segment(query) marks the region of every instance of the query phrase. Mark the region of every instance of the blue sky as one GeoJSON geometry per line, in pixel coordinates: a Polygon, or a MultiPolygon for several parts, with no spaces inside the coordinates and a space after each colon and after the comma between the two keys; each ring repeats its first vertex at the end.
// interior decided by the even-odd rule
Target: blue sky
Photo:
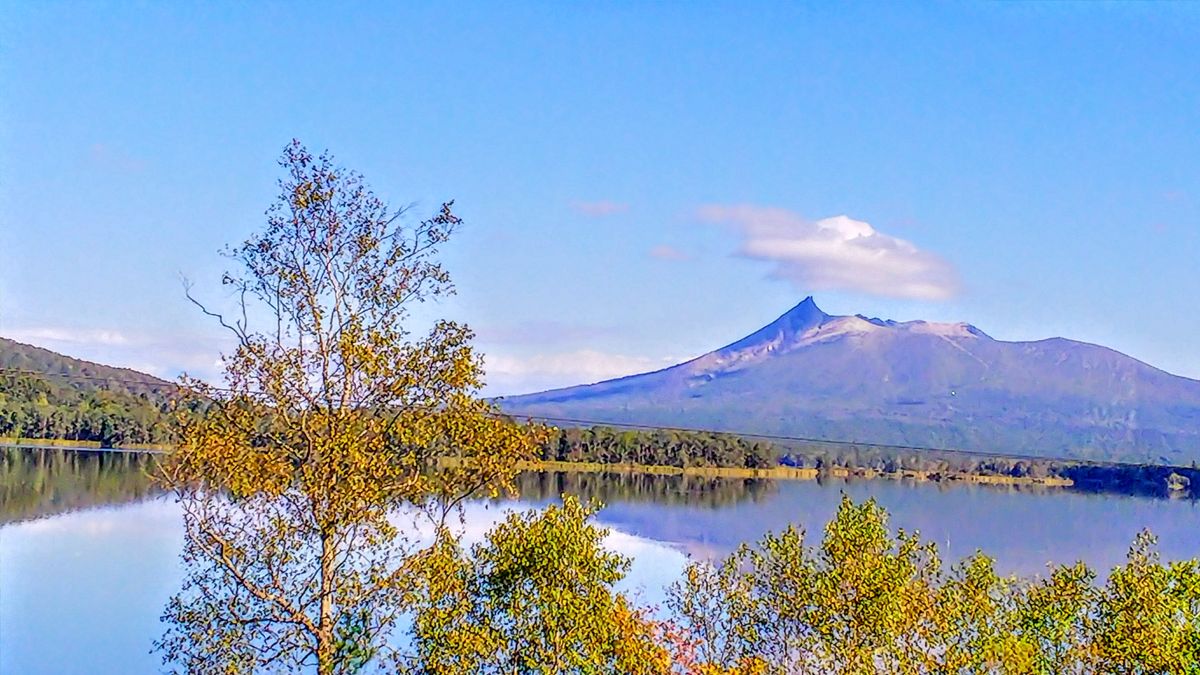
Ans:
{"type": "Polygon", "coordinates": [[[209,376],[224,339],[182,296],[181,274],[219,301],[220,249],[258,227],[274,194],[279,151],[293,136],[363,173],[381,196],[422,213],[453,197],[468,225],[444,252],[460,293],[429,312],[470,322],[489,361],[491,394],[599,379],[667,364],[736,340],[812,293],[828,312],[972,322],[999,339],[1034,339],[1060,335],[1105,344],[1176,373],[1200,378],[1200,312],[1200,8],[1187,4],[1068,4],[475,3],[464,5],[9,2],[0,13],[0,333],[76,355],[172,375],[183,369],[209,376]]]}

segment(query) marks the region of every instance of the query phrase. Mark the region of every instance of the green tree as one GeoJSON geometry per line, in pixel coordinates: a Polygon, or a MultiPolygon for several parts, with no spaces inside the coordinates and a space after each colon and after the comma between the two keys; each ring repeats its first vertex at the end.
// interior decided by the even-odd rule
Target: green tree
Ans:
{"type": "Polygon", "coordinates": [[[933,547],[902,531],[894,537],[887,529],[887,513],[872,501],[858,505],[844,498],[834,519],[827,526],[820,547],[807,547],[802,532],[790,528],[780,535],[767,534],[756,548],[743,548],[714,569],[704,562],[694,564],[686,573],[685,582],[671,588],[669,604],[675,611],[682,627],[699,641],[697,651],[717,670],[760,668],[769,673],[819,673],[918,672],[937,636],[932,616],[940,562],[933,547]]]}
{"type": "Polygon", "coordinates": [[[512,513],[466,554],[453,545],[444,545],[428,561],[428,580],[414,625],[418,659],[411,672],[451,675],[511,674],[516,675],[605,674],[638,675],[670,672],[667,650],[659,643],[655,625],[612,587],[625,575],[630,561],[602,547],[606,531],[588,522],[592,512],[570,497],[564,497],[561,506],[552,505],[539,512],[512,513]]]}
{"type": "Polygon", "coordinates": [[[1193,560],[1163,565],[1159,560],[1154,537],[1147,532],[1140,533],[1131,548],[1125,565],[1112,570],[1105,586],[1100,590],[1091,620],[1091,665],[1099,672],[1127,675],[1157,673],[1182,674],[1200,672],[1200,562],[1193,560]]]}

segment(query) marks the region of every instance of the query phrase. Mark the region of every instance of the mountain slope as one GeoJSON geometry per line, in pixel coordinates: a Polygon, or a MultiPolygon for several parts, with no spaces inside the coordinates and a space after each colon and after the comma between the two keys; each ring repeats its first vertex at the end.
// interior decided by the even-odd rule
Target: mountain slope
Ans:
{"type": "Polygon", "coordinates": [[[33,372],[60,385],[69,386],[83,393],[104,390],[149,397],[153,399],[163,399],[176,389],[174,384],[135,370],[108,366],[64,355],[39,347],[0,337],[0,374],[13,374],[17,371],[33,372]]]}
{"type": "Polygon", "coordinates": [[[828,316],[809,297],[769,325],[728,346],[667,369],[598,383],[508,398],[500,405],[515,414],[777,434],[863,442],[1067,457],[1184,463],[1200,460],[1200,382],[1175,376],[1104,347],[1059,338],[1030,342],[1002,342],[967,324],[885,321],[861,316],[828,316]]]}

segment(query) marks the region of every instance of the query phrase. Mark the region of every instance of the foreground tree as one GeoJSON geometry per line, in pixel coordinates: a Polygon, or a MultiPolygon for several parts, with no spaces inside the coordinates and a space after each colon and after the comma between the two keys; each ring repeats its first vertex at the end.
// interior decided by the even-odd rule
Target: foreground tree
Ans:
{"type": "Polygon", "coordinates": [[[778,535],[768,533],[756,548],[744,547],[716,566],[703,562],[693,564],[670,592],[668,603],[688,631],[697,636],[701,662],[713,672],[818,673],[916,672],[933,644],[932,621],[934,585],[940,564],[933,546],[903,532],[893,538],[887,527],[887,514],[872,501],[857,505],[844,498],[834,519],[828,525],[819,548],[806,546],[804,532],[791,528],[778,535]]]}
{"type": "Polygon", "coordinates": [[[408,672],[442,675],[665,675],[672,668],[656,624],[612,587],[625,576],[630,560],[603,548],[606,531],[589,522],[592,512],[572,497],[564,497],[561,506],[552,505],[539,512],[512,513],[486,536],[486,540],[465,552],[449,540],[427,559],[428,573],[414,624],[414,640],[418,655],[408,672]]]}
{"type": "Polygon", "coordinates": [[[990,559],[979,552],[944,572],[935,549],[902,532],[894,536],[886,529],[886,513],[872,501],[856,505],[845,497],[819,546],[807,546],[801,531],[790,528],[781,534],[768,534],[754,547],[744,547],[717,564],[696,562],[670,591],[668,604],[685,639],[684,671],[694,675],[747,675],[760,673],[925,674],[959,673],[1023,675],[1144,674],[1187,674],[1200,672],[1200,565],[1194,560],[1162,565],[1147,534],[1137,537],[1124,566],[1115,568],[1102,588],[1095,585],[1096,574],[1082,563],[1053,567],[1044,579],[999,577],[990,559]]]}
{"type": "Polygon", "coordinates": [[[358,176],[292,142],[279,161],[286,173],[264,229],[227,254],[241,267],[223,277],[239,304],[233,313],[220,313],[196,303],[237,337],[237,349],[224,358],[225,384],[219,389],[191,379],[185,384],[210,407],[202,419],[181,418],[181,442],[163,469],[163,481],[179,495],[185,518],[184,585],[163,614],[169,630],[157,644],[167,665],[191,673],[235,673],[313,668],[322,675],[350,672],[385,663],[391,655],[386,644],[413,587],[413,566],[456,505],[469,496],[506,489],[519,461],[532,457],[539,438],[535,430],[510,423],[477,397],[482,369],[467,327],[443,320],[418,337],[409,330],[411,306],[452,293],[449,277],[436,258],[438,249],[461,223],[446,203],[434,217],[412,224],[377,198],[358,176]]]}
{"type": "Polygon", "coordinates": [[[1158,673],[1185,674],[1200,672],[1200,561],[1194,559],[1165,565],[1160,562],[1153,535],[1143,531],[1137,538],[1129,551],[1126,564],[1113,570],[1104,588],[1099,591],[1095,610],[1089,618],[1091,641],[1088,658],[1097,672],[1140,674],[1158,673]]]}

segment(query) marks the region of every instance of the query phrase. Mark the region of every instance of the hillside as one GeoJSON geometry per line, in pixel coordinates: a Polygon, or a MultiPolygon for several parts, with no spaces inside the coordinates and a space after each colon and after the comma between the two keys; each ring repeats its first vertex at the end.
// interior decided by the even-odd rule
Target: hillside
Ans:
{"type": "Polygon", "coordinates": [[[136,443],[165,443],[171,440],[170,400],[177,389],[173,384],[134,370],[110,367],[74,358],[0,337],[0,437],[46,438],[98,442],[106,446],[136,443]]]}
{"type": "Polygon", "coordinates": [[[972,325],[888,321],[861,316],[828,316],[809,297],[773,322],[742,339],[690,361],[658,371],[592,384],[509,398],[500,402],[506,411],[521,415],[577,418],[606,422],[692,427],[738,432],[778,434],[860,442],[1060,457],[1185,464],[1200,460],[1200,382],[1167,373],[1108,348],[1060,338],[1028,342],[1000,342],[972,325]]]}
{"type": "Polygon", "coordinates": [[[102,390],[161,399],[165,398],[175,391],[175,385],[169,382],[135,370],[108,366],[64,355],[39,347],[0,337],[0,374],[14,374],[9,371],[31,371],[58,381],[82,392],[102,390]]]}

